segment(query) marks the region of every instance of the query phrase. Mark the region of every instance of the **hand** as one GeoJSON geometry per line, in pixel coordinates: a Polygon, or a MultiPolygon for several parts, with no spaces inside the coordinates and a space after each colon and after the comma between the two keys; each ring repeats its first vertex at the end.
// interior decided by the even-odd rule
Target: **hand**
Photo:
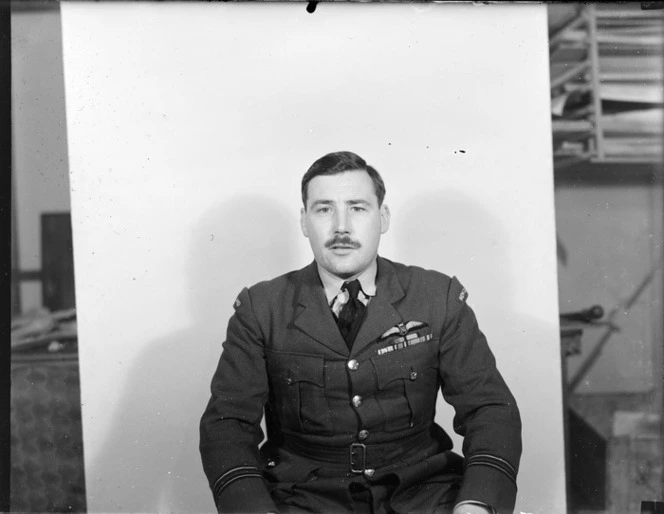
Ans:
{"type": "Polygon", "coordinates": [[[453,511],[453,514],[490,514],[492,513],[491,509],[478,504],[470,503],[465,503],[456,506],[453,511]]]}

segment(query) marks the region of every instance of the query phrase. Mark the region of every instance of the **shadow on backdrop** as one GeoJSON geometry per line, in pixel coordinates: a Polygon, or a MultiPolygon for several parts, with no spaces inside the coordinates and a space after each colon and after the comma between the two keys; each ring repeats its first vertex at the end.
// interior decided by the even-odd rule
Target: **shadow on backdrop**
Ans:
{"type": "MultiPolygon", "coordinates": [[[[561,512],[565,507],[557,504],[558,492],[565,487],[564,462],[564,448],[562,444],[563,424],[550,421],[562,419],[562,390],[558,324],[530,316],[523,307],[534,299],[519,297],[516,285],[521,278],[509,256],[515,243],[501,221],[476,200],[461,191],[446,189],[431,191],[414,196],[397,212],[393,212],[392,236],[399,245],[397,260],[440,271],[451,276],[456,275],[469,292],[469,304],[474,307],[479,323],[496,357],[499,369],[515,396],[521,410],[523,425],[523,455],[519,474],[520,492],[517,501],[517,510],[544,512],[561,512]],[[547,445],[536,444],[542,437],[542,432],[551,433],[551,442],[547,445]],[[477,300],[488,293],[500,300],[490,303],[477,300]],[[547,469],[546,463],[563,463],[556,469],[547,469]]],[[[451,433],[453,409],[440,399],[438,403],[438,420],[451,433]]],[[[556,251],[555,234],[551,234],[551,252],[556,251]]],[[[533,248],[525,247],[515,251],[529,253],[533,248]]],[[[557,311],[548,319],[557,320],[557,311]]],[[[552,273],[547,267],[542,273],[552,273]]]]}
{"type": "Polygon", "coordinates": [[[168,336],[150,342],[136,341],[144,348],[133,363],[119,403],[114,407],[113,426],[92,466],[104,484],[89,488],[88,494],[97,489],[117,491],[112,504],[104,503],[104,510],[122,512],[196,512],[213,511],[215,507],[203,473],[198,450],[198,423],[209,398],[209,385],[220,354],[233,301],[242,288],[260,280],[287,272],[297,257],[293,255],[294,241],[300,230],[286,210],[274,200],[257,195],[248,195],[235,198],[208,211],[193,226],[190,243],[189,290],[169,292],[183,297],[183,306],[191,310],[191,325],[168,336]]]}
{"type": "MultiPolygon", "coordinates": [[[[183,293],[191,310],[192,325],[169,336],[147,343],[133,365],[119,404],[115,408],[114,425],[93,466],[100,465],[109,481],[104,487],[118,489],[115,504],[106,508],[120,512],[149,512],[164,511],[197,512],[215,509],[203,474],[198,451],[198,423],[209,396],[209,384],[219,356],[233,299],[243,286],[289,271],[301,256],[293,252],[295,238],[301,237],[292,217],[281,205],[261,196],[238,197],[207,212],[194,226],[191,242],[191,287],[183,293]]],[[[529,444],[529,432],[545,430],[560,433],[563,427],[541,421],[551,417],[551,406],[560,405],[560,383],[551,384],[549,377],[559,377],[559,361],[542,359],[542,351],[551,356],[552,350],[541,345],[550,343],[552,327],[519,311],[520,300],[511,285],[518,277],[507,256],[510,242],[506,230],[480,204],[456,192],[435,191],[414,197],[403,211],[395,213],[391,236],[399,243],[399,251],[385,257],[454,274],[459,262],[472,261],[473,276],[459,276],[474,298],[490,287],[499,289],[501,302],[482,306],[481,319],[501,320],[490,325],[489,341],[501,340],[500,351],[496,352],[500,367],[521,406],[524,428],[524,457],[520,475],[528,484],[529,496],[520,495],[517,506],[549,512],[560,510],[554,502],[565,476],[532,464],[562,458],[563,447],[529,444]],[[512,352],[509,341],[525,339],[533,343],[512,352]]]]}

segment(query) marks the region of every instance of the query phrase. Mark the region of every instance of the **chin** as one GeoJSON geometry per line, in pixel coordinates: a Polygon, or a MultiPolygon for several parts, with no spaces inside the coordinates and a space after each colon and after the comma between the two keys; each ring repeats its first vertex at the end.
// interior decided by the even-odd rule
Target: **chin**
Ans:
{"type": "Polygon", "coordinates": [[[357,266],[353,266],[351,267],[342,267],[335,269],[335,273],[338,277],[346,279],[350,277],[358,275],[364,271],[367,267],[357,266]]]}
{"type": "Polygon", "coordinates": [[[348,255],[343,257],[329,256],[323,261],[323,267],[330,273],[342,279],[346,279],[362,272],[369,264],[358,259],[359,255],[348,255]]]}
{"type": "Polygon", "coordinates": [[[357,273],[356,271],[340,271],[336,272],[335,270],[334,274],[338,277],[344,279],[350,278],[351,277],[357,273]]]}
{"type": "Polygon", "coordinates": [[[331,266],[327,268],[329,272],[340,278],[346,279],[360,272],[356,266],[331,266]]]}

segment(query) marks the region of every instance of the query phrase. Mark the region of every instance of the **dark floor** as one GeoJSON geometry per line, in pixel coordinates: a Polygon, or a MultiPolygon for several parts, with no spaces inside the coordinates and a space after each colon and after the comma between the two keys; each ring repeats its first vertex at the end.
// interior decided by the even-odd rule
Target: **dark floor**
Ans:
{"type": "Polygon", "coordinates": [[[38,352],[12,355],[11,388],[11,475],[10,506],[12,512],[86,512],[86,505],[80,399],[80,387],[77,351],[51,352],[38,352]]]}
{"type": "Polygon", "coordinates": [[[570,410],[568,416],[570,472],[570,481],[568,493],[568,509],[570,514],[638,514],[651,511],[642,510],[641,505],[644,501],[662,501],[664,485],[662,425],[654,393],[623,393],[619,394],[576,394],[569,397],[570,410]],[[639,420],[633,424],[625,423],[625,419],[639,420]]]}
{"type": "MultiPolygon", "coordinates": [[[[12,354],[11,426],[11,486],[10,503],[12,512],[86,512],[86,506],[79,377],[78,353],[75,346],[52,353],[45,350],[12,354]]],[[[662,500],[662,466],[654,461],[643,474],[643,463],[661,455],[661,439],[650,441],[643,438],[616,438],[612,436],[614,414],[619,411],[646,411],[652,406],[652,396],[646,395],[573,395],[569,400],[573,413],[569,416],[572,457],[569,512],[573,514],[639,512],[640,500],[662,500]],[[623,492],[616,496],[617,482],[625,483],[623,492]]]]}

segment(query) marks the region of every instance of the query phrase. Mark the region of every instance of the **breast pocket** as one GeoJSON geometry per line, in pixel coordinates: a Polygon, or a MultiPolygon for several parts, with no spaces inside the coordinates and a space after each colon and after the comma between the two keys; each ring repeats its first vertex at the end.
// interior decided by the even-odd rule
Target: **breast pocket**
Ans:
{"type": "Polygon", "coordinates": [[[392,351],[371,359],[376,375],[378,390],[376,398],[385,418],[385,431],[397,431],[428,423],[434,418],[436,401],[440,383],[438,375],[438,340],[434,338],[424,343],[392,351]]]}
{"type": "Polygon", "coordinates": [[[325,362],[324,357],[285,352],[267,352],[267,365],[271,391],[271,400],[276,407],[275,412],[282,428],[289,431],[322,434],[330,433],[332,429],[331,417],[325,392],[325,362]]]}

